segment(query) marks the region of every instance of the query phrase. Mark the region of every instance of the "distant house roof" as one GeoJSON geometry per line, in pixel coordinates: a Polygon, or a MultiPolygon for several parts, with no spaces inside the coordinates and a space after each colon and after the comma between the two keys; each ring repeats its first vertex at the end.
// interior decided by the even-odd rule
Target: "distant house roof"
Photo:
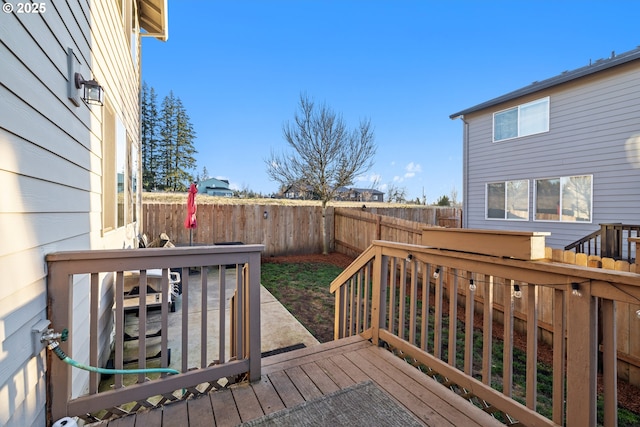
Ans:
{"type": "Polygon", "coordinates": [[[233,191],[229,188],[229,184],[228,180],[225,180],[213,178],[211,178],[198,182],[198,194],[223,195],[232,195],[233,191]]]}
{"type": "Polygon", "coordinates": [[[376,189],[368,188],[363,188],[343,187],[339,187],[337,190],[338,193],[344,193],[348,192],[363,193],[379,194],[383,194],[385,193],[376,189]]]}
{"type": "Polygon", "coordinates": [[[640,59],[640,47],[633,50],[617,55],[613,52],[611,57],[607,59],[600,59],[586,66],[570,71],[566,71],[559,75],[539,82],[535,82],[528,86],[506,94],[453,114],[449,116],[452,119],[456,119],[461,116],[478,111],[530,94],[571,81],[599,72],[633,61],[640,59]]]}

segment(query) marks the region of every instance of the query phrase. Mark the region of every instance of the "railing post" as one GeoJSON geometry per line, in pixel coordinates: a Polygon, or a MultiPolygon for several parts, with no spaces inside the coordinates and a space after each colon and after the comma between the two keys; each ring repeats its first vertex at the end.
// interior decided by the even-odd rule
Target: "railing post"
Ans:
{"type": "MultiPolygon", "coordinates": [[[[635,259],[636,273],[640,273],[640,231],[639,233],[639,237],[632,238],[628,238],[630,242],[635,244],[635,259]]],[[[629,256],[630,258],[630,253],[629,256]]]]}
{"type": "Polygon", "coordinates": [[[567,401],[566,410],[568,427],[577,426],[596,426],[596,420],[597,342],[597,304],[591,294],[590,284],[580,284],[580,295],[571,295],[571,286],[567,286],[566,294],[567,332],[567,401]]]}
{"type": "Polygon", "coordinates": [[[249,302],[248,306],[249,310],[248,328],[246,330],[249,334],[249,354],[250,364],[249,381],[259,381],[261,377],[261,336],[260,329],[261,325],[260,318],[260,252],[254,252],[249,254],[249,291],[245,298],[248,298],[249,302]]]}
{"type": "MultiPolygon", "coordinates": [[[[70,331],[64,350],[68,355],[72,357],[73,330],[72,332],[73,316],[73,276],[69,275],[63,263],[48,263],[48,271],[47,286],[49,300],[47,305],[48,313],[48,318],[51,322],[50,327],[57,331],[61,331],[66,328],[70,331]]],[[[49,409],[47,416],[47,424],[50,425],[57,420],[69,415],[67,408],[67,404],[72,394],[72,374],[70,365],[58,360],[51,351],[47,351],[47,382],[48,386],[47,395],[47,401],[49,409]]]]}
{"type": "Polygon", "coordinates": [[[616,224],[600,224],[601,228],[601,257],[608,258],[619,259],[621,256],[621,250],[622,228],[620,223],[616,224]]]}
{"type": "Polygon", "coordinates": [[[372,339],[373,345],[378,345],[379,339],[379,331],[384,325],[386,314],[386,300],[388,269],[388,258],[382,255],[382,246],[376,246],[373,267],[372,303],[371,312],[371,319],[372,339]]]}

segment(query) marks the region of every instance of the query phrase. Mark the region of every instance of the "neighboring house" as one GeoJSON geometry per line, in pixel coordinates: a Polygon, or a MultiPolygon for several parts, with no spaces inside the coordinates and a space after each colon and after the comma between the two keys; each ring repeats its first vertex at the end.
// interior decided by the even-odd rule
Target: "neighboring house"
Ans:
{"type": "Polygon", "coordinates": [[[384,193],[378,190],[374,189],[353,188],[341,187],[338,190],[337,200],[353,201],[374,202],[384,202],[384,193]]]}
{"type": "Polygon", "coordinates": [[[313,200],[317,200],[318,198],[314,192],[312,186],[303,184],[294,184],[287,187],[283,192],[284,198],[291,199],[313,200]]]}
{"type": "Polygon", "coordinates": [[[548,246],[562,248],[598,229],[600,223],[640,224],[640,49],[635,49],[547,79],[451,115],[452,119],[461,118],[463,125],[463,194],[464,212],[463,227],[472,228],[538,231],[552,232],[546,239],[548,246]]]}
{"type": "Polygon", "coordinates": [[[229,187],[229,181],[214,178],[210,178],[198,182],[198,194],[205,194],[214,196],[233,197],[233,191],[229,187]]]}
{"type": "MultiPolygon", "coordinates": [[[[140,182],[139,108],[141,35],[167,39],[167,0],[69,0],[35,3],[30,9],[38,13],[3,13],[0,28],[1,107],[0,122],[0,179],[2,190],[0,201],[0,270],[3,282],[0,293],[0,426],[46,426],[46,393],[45,374],[48,362],[45,350],[32,344],[32,328],[47,317],[47,268],[44,256],[55,251],[137,247],[136,237],[141,229],[140,218],[141,193],[140,182]],[[87,83],[78,90],[75,85],[75,72],[85,80],[95,80],[103,90],[103,105],[91,105],[80,99],[87,83]]],[[[112,281],[104,280],[100,287],[104,330],[111,327],[112,281]]],[[[88,341],[75,339],[70,353],[81,363],[88,363],[88,341]]],[[[77,309],[69,334],[88,329],[87,314],[77,309]]],[[[86,301],[88,294],[87,278],[74,284],[75,301],[86,301]]],[[[73,370],[73,382],[80,389],[88,387],[88,372],[73,370]]],[[[108,357],[108,342],[101,342],[103,361],[108,357]]]]}

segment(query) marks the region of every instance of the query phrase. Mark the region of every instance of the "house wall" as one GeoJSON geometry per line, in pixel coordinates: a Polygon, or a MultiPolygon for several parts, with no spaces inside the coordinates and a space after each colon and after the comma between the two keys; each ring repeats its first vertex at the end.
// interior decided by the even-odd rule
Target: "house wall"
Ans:
{"type": "Polygon", "coordinates": [[[629,224],[640,224],[640,60],[630,63],[521,98],[465,117],[468,127],[468,166],[465,170],[464,226],[468,228],[543,231],[552,232],[547,238],[547,246],[560,248],[598,229],[600,223],[619,222],[629,224]],[[593,211],[591,223],[553,222],[534,221],[534,179],[578,175],[593,174],[593,211]],[[549,132],[496,143],[492,143],[492,116],[495,112],[541,98],[550,96],[550,115],[549,132]],[[529,179],[529,221],[485,220],[485,189],[488,182],[529,179]]]}
{"type": "MultiPolygon", "coordinates": [[[[132,2],[71,0],[64,2],[45,2],[45,12],[33,14],[3,13],[0,25],[0,104],[0,189],[0,272],[4,283],[0,290],[0,426],[46,425],[46,353],[32,350],[31,329],[38,321],[47,317],[46,268],[44,256],[55,251],[133,247],[138,225],[132,224],[105,232],[102,225],[103,206],[115,206],[115,201],[103,201],[103,136],[110,133],[103,128],[106,107],[88,106],[81,101],[78,108],[67,98],[68,48],[73,48],[75,66],[85,79],[95,78],[104,88],[105,98],[112,107],[118,128],[124,131],[114,138],[113,145],[129,142],[135,160],[138,140],[139,37],[125,31],[119,3],[133,10],[132,2]]],[[[66,352],[81,362],[88,362],[88,342],[77,339],[66,352]]],[[[87,280],[79,277],[74,286],[74,300],[76,308],[88,299],[87,280]]],[[[102,322],[105,332],[102,343],[108,351],[111,305],[105,304],[101,309],[105,315],[102,322]]],[[[74,369],[74,395],[86,389],[87,375],[74,369]]],[[[85,314],[77,314],[70,334],[87,327],[85,314]]],[[[101,289],[101,294],[109,302],[112,291],[108,280],[101,289]]],[[[105,145],[105,150],[116,150],[113,146],[105,145]]]]}

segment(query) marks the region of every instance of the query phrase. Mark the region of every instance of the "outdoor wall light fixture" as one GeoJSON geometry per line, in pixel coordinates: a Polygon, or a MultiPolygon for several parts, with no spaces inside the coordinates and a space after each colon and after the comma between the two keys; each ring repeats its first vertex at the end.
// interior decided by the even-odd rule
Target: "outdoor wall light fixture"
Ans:
{"type": "Polygon", "coordinates": [[[470,279],[469,284],[469,290],[473,292],[474,291],[476,291],[477,287],[474,281],[474,279],[470,279]]]}
{"type": "Polygon", "coordinates": [[[515,298],[520,298],[522,297],[522,293],[519,285],[517,284],[515,284],[514,287],[514,292],[513,294],[515,298]]]}
{"type": "Polygon", "coordinates": [[[580,287],[579,283],[575,282],[572,282],[571,285],[572,290],[572,294],[575,296],[582,296],[581,292],[580,291],[580,287]]]}
{"type": "Polygon", "coordinates": [[[82,99],[88,104],[98,105],[103,106],[103,89],[96,80],[84,80],[81,74],[76,72],[74,76],[75,80],[75,86],[78,90],[83,87],[83,94],[82,99]]]}
{"type": "Polygon", "coordinates": [[[268,219],[268,212],[266,211],[263,212],[263,217],[264,219],[268,219]]]}
{"type": "Polygon", "coordinates": [[[440,269],[438,268],[437,267],[433,274],[433,278],[436,279],[438,279],[440,274],[440,269]]]}
{"type": "Polygon", "coordinates": [[[413,255],[412,254],[408,254],[405,260],[408,262],[411,262],[413,258],[413,255]]]}

